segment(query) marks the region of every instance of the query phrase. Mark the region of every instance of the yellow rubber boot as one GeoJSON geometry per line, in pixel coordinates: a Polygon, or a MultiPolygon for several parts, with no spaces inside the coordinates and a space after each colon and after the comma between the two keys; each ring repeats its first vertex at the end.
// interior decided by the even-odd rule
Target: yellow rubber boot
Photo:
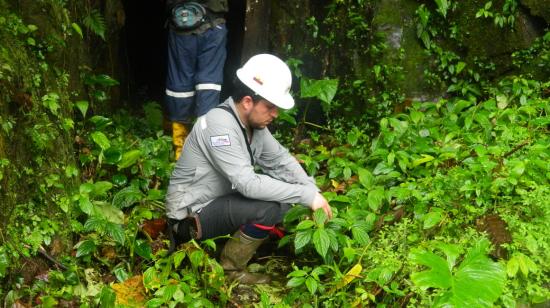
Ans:
{"type": "Polygon", "coordinates": [[[172,141],[174,146],[175,154],[175,160],[177,161],[179,158],[186,138],[188,134],[189,133],[187,128],[184,124],[176,122],[172,122],[172,136],[173,140],[172,141]]]}

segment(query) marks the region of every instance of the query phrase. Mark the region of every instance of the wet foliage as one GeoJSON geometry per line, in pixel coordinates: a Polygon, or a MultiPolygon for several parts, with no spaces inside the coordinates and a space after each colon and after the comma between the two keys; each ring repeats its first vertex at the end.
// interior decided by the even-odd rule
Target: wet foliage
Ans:
{"type": "MultiPolygon", "coordinates": [[[[514,307],[550,301],[549,278],[550,196],[550,82],[545,72],[549,72],[550,32],[540,37],[529,47],[510,56],[515,66],[537,65],[538,73],[494,76],[495,64],[488,59],[471,62],[441,43],[441,39],[461,30],[446,22],[460,4],[455,1],[438,1],[417,6],[417,39],[432,60],[433,68],[424,73],[444,94],[433,99],[406,99],[398,83],[404,71],[402,67],[374,62],[367,65],[370,78],[360,79],[355,75],[327,69],[321,78],[308,78],[301,58],[288,59],[300,84],[295,96],[303,108],[282,113],[272,129],[316,181],[334,210],[333,220],[297,204],[285,217],[286,236],[279,241],[273,239],[255,256],[248,270],[271,274],[275,281],[269,285],[243,286],[228,280],[216,258],[227,237],[186,243],[169,256],[164,217],[164,195],[174,163],[170,137],[164,132],[161,105],[150,101],[139,111],[110,110],[112,91],[120,85],[114,76],[82,66],[77,77],[53,59],[68,47],[60,37],[75,41],[91,36],[104,39],[108,30],[100,11],[92,8],[72,21],[70,1],[40,1],[54,12],[60,36],[45,35],[46,30],[25,21],[4,1],[0,1],[0,177],[3,208],[0,229],[0,299],[5,307],[244,307],[427,307],[514,307]],[[307,114],[318,110],[324,120],[314,123],[307,114]],[[75,91],[70,81],[77,78],[83,86],[75,91]]],[[[370,31],[371,1],[330,1],[324,21],[309,19],[310,35],[329,44],[309,50],[319,55],[326,46],[347,46],[345,54],[362,47],[364,53],[381,57],[388,50],[383,40],[370,31]],[[343,31],[337,20],[346,17],[347,31],[343,31]]],[[[486,4],[475,12],[477,18],[489,19],[496,27],[507,29],[515,23],[516,1],[505,1],[502,8],[486,4]]]]}

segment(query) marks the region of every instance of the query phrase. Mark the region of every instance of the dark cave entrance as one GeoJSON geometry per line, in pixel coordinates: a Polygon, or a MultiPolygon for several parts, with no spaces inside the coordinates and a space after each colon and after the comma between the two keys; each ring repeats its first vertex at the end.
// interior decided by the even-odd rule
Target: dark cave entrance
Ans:
{"type": "MultiPolygon", "coordinates": [[[[123,70],[121,85],[121,99],[132,109],[139,107],[145,102],[154,100],[162,104],[164,98],[166,65],[166,51],[165,0],[156,1],[146,0],[123,0],[126,19],[121,38],[121,58],[123,70]]],[[[229,4],[229,11],[226,15],[228,32],[227,57],[224,69],[224,81],[221,98],[224,99],[228,96],[235,71],[240,67],[245,25],[246,0],[231,0],[229,4]]]]}

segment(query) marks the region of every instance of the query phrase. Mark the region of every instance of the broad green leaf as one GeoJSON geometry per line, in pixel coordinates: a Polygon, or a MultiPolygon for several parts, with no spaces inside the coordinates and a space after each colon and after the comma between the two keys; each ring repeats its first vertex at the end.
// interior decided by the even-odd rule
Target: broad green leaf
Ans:
{"type": "Polygon", "coordinates": [[[449,9],[450,5],[450,1],[446,0],[435,0],[436,3],[438,7],[437,11],[440,12],[443,17],[446,17],[448,9],[449,9]]]}
{"type": "Polygon", "coordinates": [[[323,209],[317,209],[313,214],[313,218],[314,220],[316,225],[319,226],[319,227],[324,225],[327,220],[328,217],[327,216],[323,209]]]}
{"type": "Polygon", "coordinates": [[[105,158],[105,163],[113,165],[117,164],[122,158],[122,154],[121,150],[116,148],[111,147],[105,151],[104,152],[103,154],[105,158]]]}
{"type": "Polygon", "coordinates": [[[357,243],[361,245],[365,245],[368,244],[369,240],[369,236],[367,230],[364,225],[359,224],[355,224],[351,229],[353,237],[353,238],[357,243]]]}
{"type": "Polygon", "coordinates": [[[293,277],[287,282],[286,286],[292,288],[298,287],[299,286],[303,284],[306,280],[306,278],[304,277],[293,277]]]}
{"type": "Polygon", "coordinates": [[[81,100],[74,103],[77,108],[81,113],[83,117],[85,117],[89,107],[89,102],[87,101],[81,100]]]}
{"type": "Polygon", "coordinates": [[[89,196],[85,195],[80,195],[79,200],[79,207],[82,211],[83,212],[88,215],[91,215],[93,211],[93,205],[89,198],[89,196]]]}
{"type": "Polygon", "coordinates": [[[4,250],[4,247],[0,247],[0,278],[3,278],[6,274],[10,263],[8,257],[8,256],[4,250]]]}
{"type": "Polygon", "coordinates": [[[79,242],[75,246],[76,250],[77,248],[76,254],[77,259],[79,257],[88,255],[96,251],[97,247],[94,241],[90,239],[79,242]]]}
{"type": "Polygon", "coordinates": [[[359,181],[363,187],[367,189],[371,189],[374,186],[375,182],[375,178],[369,170],[363,168],[359,168],[358,173],[359,181]]]}
{"type": "Polygon", "coordinates": [[[442,212],[440,211],[432,211],[425,215],[424,220],[423,227],[424,229],[428,229],[433,227],[437,225],[442,219],[442,212]]]}
{"type": "Polygon", "coordinates": [[[285,110],[280,110],[279,112],[279,116],[277,117],[277,121],[282,121],[290,124],[295,126],[297,123],[296,119],[287,111],[285,110]]]}
{"type": "Polygon", "coordinates": [[[202,263],[202,261],[204,256],[204,252],[200,250],[195,250],[189,255],[189,259],[194,267],[200,266],[202,263]]]}
{"type": "Polygon", "coordinates": [[[385,198],[385,192],[383,187],[378,187],[368,193],[367,199],[367,203],[371,210],[375,211],[374,212],[378,211],[378,210],[382,204],[382,203],[385,198]]]}
{"type": "Polygon", "coordinates": [[[174,267],[174,268],[178,269],[181,264],[181,263],[185,257],[185,255],[186,255],[184,251],[177,251],[172,255],[174,267]]]}
{"type": "Polygon", "coordinates": [[[124,224],[124,213],[118,208],[106,202],[102,202],[94,201],[93,216],[100,217],[106,221],[116,224],[124,224]]]}
{"type": "Polygon", "coordinates": [[[141,201],[145,197],[139,188],[132,186],[124,188],[116,193],[113,198],[112,203],[115,207],[123,209],[141,201]]]}
{"type": "Polygon", "coordinates": [[[422,164],[429,162],[435,159],[433,156],[426,154],[421,154],[422,157],[414,160],[413,162],[413,166],[415,167],[422,164]]]}
{"type": "Polygon", "coordinates": [[[99,145],[102,150],[104,150],[108,149],[111,145],[109,140],[105,134],[103,132],[99,131],[96,131],[91,134],[91,136],[92,140],[98,145],[99,145]]]}
{"type": "Polygon", "coordinates": [[[132,150],[123,154],[123,155],[122,159],[118,165],[118,169],[123,169],[129,167],[133,165],[138,161],[141,156],[141,154],[140,150],[132,150]]]}
{"type": "Polygon", "coordinates": [[[312,240],[315,248],[318,253],[323,257],[325,257],[327,253],[330,246],[330,238],[326,230],[324,229],[317,229],[313,234],[312,240]]]}
{"type": "Polygon", "coordinates": [[[125,235],[121,225],[110,222],[106,221],[108,222],[105,222],[105,230],[108,235],[112,237],[114,241],[122,245],[124,244],[125,240],[125,235]]]}
{"type": "Polygon", "coordinates": [[[295,241],[294,242],[295,246],[295,250],[299,250],[300,249],[306,245],[311,241],[313,231],[311,230],[307,230],[305,231],[300,231],[296,233],[295,241]]]}
{"type": "Polygon", "coordinates": [[[161,281],[158,275],[156,268],[152,266],[147,269],[143,274],[143,283],[145,288],[150,289],[155,289],[160,287],[161,285],[161,281]]]}
{"type": "Polygon", "coordinates": [[[466,63],[461,61],[457,63],[456,72],[456,74],[458,74],[465,68],[466,64],[466,63]]]}
{"type": "Polygon", "coordinates": [[[307,219],[309,220],[304,220],[299,223],[296,228],[296,230],[304,230],[312,228],[314,225],[315,227],[315,222],[311,220],[307,219]]]}
{"type": "Polygon", "coordinates": [[[115,306],[116,298],[116,294],[114,290],[109,286],[105,285],[102,289],[99,298],[99,305],[100,307],[109,308],[114,308],[115,306]]]}
{"type": "Polygon", "coordinates": [[[107,192],[108,191],[112,188],[113,184],[111,182],[105,181],[99,181],[95,183],[94,182],[94,187],[93,194],[96,196],[105,196],[107,192]]]}
{"type": "Polygon", "coordinates": [[[517,259],[514,255],[507,263],[507,268],[506,268],[508,276],[511,277],[515,277],[519,269],[519,264],[518,257],[517,259]]]}
{"type": "Polygon", "coordinates": [[[129,277],[129,275],[126,269],[122,266],[118,266],[112,271],[116,278],[117,278],[118,282],[122,282],[126,281],[129,277]]]}
{"type": "Polygon", "coordinates": [[[409,258],[412,262],[429,267],[430,269],[426,271],[413,273],[411,276],[412,281],[419,287],[423,289],[436,288],[446,289],[450,287],[452,283],[452,276],[445,259],[431,252],[414,251],[409,254],[409,258]]]}
{"type": "Polygon", "coordinates": [[[307,288],[310,293],[311,294],[315,294],[316,291],[318,286],[318,282],[312,277],[307,277],[305,283],[307,288]]]}
{"type": "Polygon", "coordinates": [[[145,241],[143,240],[137,240],[135,243],[134,247],[134,251],[140,256],[146,260],[150,260],[153,258],[151,246],[145,241]]]}
{"type": "Polygon", "coordinates": [[[312,79],[302,78],[300,83],[301,93],[301,97],[304,98],[314,97],[319,99],[326,104],[330,104],[334,97],[337,91],[338,87],[338,79],[334,79],[316,80],[312,79]]]}
{"type": "Polygon", "coordinates": [[[442,295],[436,299],[435,307],[492,307],[493,303],[499,298],[503,290],[506,277],[505,269],[498,263],[493,261],[487,257],[487,252],[490,244],[485,238],[476,243],[475,246],[468,250],[464,259],[457,268],[448,263],[453,263],[457,258],[455,249],[444,249],[447,253],[452,252],[448,262],[439,256],[431,252],[413,251],[409,256],[410,260],[415,263],[427,266],[431,269],[411,274],[412,281],[418,286],[424,289],[431,288],[438,288],[443,290],[442,295]]]}
{"type": "Polygon", "coordinates": [[[412,122],[416,124],[417,124],[422,121],[422,120],[424,117],[424,113],[414,110],[410,112],[410,117],[412,122]]]}

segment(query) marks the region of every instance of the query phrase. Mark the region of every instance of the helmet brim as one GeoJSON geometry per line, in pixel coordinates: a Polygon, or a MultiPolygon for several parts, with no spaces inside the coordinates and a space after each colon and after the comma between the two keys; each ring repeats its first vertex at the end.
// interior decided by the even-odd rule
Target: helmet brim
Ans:
{"type": "Polygon", "coordinates": [[[242,69],[238,69],[236,74],[240,81],[257,94],[261,96],[267,100],[271,103],[282,109],[288,110],[294,107],[295,103],[293,97],[288,93],[281,95],[275,95],[271,94],[262,87],[258,82],[254,81],[254,76],[250,76],[242,69]]]}

